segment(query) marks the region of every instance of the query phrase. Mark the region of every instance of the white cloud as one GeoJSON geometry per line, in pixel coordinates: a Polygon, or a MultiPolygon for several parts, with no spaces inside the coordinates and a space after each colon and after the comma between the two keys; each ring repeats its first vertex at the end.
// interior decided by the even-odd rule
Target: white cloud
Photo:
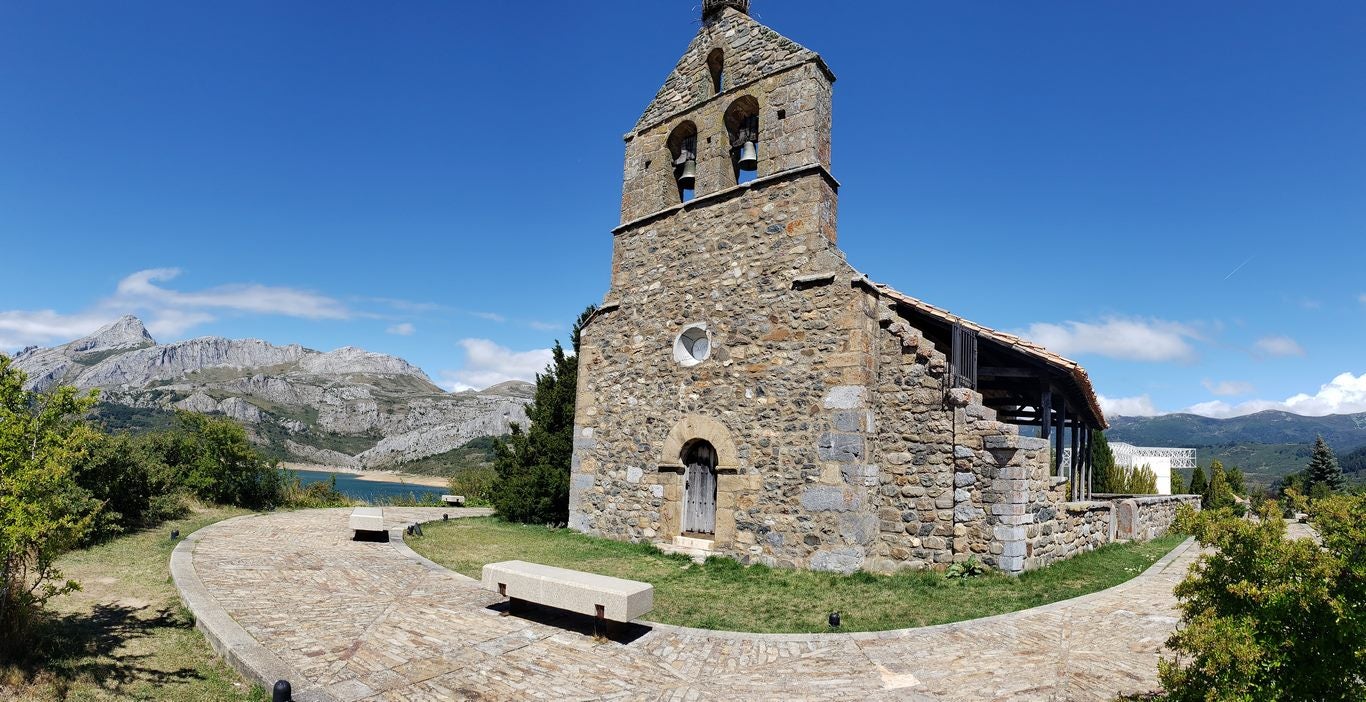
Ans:
{"type": "Polygon", "coordinates": [[[562,324],[543,322],[534,320],[527,323],[530,328],[540,331],[556,331],[562,329],[562,324]]]}
{"type": "Polygon", "coordinates": [[[473,312],[472,314],[477,317],[483,319],[499,323],[503,323],[507,320],[505,316],[491,312],[473,312]]]}
{"type": "Polygon", "coordinates": [[[1305,356],[1305,351],[1299,343],[1290,337],[1281,335],[1262,337],[1254,343],[1254,348],[1259,354],[1274,357],[1305,356]]]}
{"type": "Polygon", "coordinates": [[[336,299],[305,290],[256,284],[230,284],[197,291],[180,291],[159,285],[177,277],[181,271],[173,267],[137,271],[119,281],[113,294],[99,301],[86,311],[64,315],[52,310],[18,310],[0,311],[0,349],[14,349],[33,344],[63,343],[88,334],[124,314],[135,314],[141,317],[153,336],[179,336],[192,328],[215,320],[214,313],[223,311],[284,316],[311,319],[350,319],[356,314],[336,299]]]}
{"type": "Polygon", "coordinates": [[[1017,334],[1043,345],[1052,351],[1067,356],[1093,354],[1117,359],[1146,362],[1192,362],[1197,356],[1189,340],[1201,338],[1193,327],[1175,322],[1156,320],[1109,318],[1099,323],[1090,323],[1070,321],[1061,324],[1036,323],[1017,334]]]}
{"type": "Polygon", "coordinates": [[[1366,371],[1359,376],[1347,372],[1339,375],[1320,387],[1315,394],[1299,393],[1282,401],[1252,400],[1234,405],[1220,401],[1201,403],[1188,408],[1186,412],[1219,418],[1241,416],[1270,409],[1281,410],[1307,416],[1317,416],[1366,412],[1366,371]]]}
{"type": "Polygon", "coordinates": [[[1359,297],[1358,299],[1362,304],[1366,304],[1366,293],[1362,293],[1359,297]]]}
{"type": "Polygon", "coordinates": [[[413,324],[405,322],[391,326],[386,329],[386,333],[401,336],[410,336],[414,334],[416,330],[415,326],[413,324]]]}
{"type": "Polygon", "coordinates": [[[1205,388],[1215,395],[1220,396],[1233,396],[1250,394],[1255,390],[1254,386],[1250,383],[1242,381],[1225,381],[1215,382],[1208,379],[1201,381],[1205,388]]]}
{"type": "Polygon", "coordinates": [[[488,339],[463,339],[459,343],[466,353],[465,365],[457,370],[444,370],[439,373],[439,384],[448,390],[455,391],[486,388],[496,384],[510,380],[534,381],[537,374],[544,371],[553,358],[551,349],[537,349],[529,351],[515,352],[488,339]]]}
{"type": "Polygon", "coordinates": [[[1098,400],[1104,413],[1107,417],[1120,416],[1155,416],[1163,413],[1157,410],[1149,396],[1146,394],[1134,397],[1112,398],[1098,394],[1098,400]]]}

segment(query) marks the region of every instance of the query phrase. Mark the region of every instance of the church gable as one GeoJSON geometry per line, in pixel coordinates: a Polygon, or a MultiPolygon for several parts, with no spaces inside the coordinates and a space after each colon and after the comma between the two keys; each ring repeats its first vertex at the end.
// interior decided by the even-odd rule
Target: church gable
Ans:
{"type": "Polygon", "coordinates": [[[707,20],[633,129],[639,131],[732,87],[748,83],[785,67],[809,61],[821,61],[818,55],[758,23],[742,12],[728,7],[717,12],[707,20]],[[717,83],[718,67],[720,75],[719,91],[717,83]]]}

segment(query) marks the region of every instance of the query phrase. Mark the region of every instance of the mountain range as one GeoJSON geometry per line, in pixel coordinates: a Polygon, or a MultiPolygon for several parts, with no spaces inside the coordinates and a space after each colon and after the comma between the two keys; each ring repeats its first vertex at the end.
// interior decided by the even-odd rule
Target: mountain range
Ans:
{"type": "Polygon", "coordinates": [[[61,384],[102,391],[99,415],[111,429],[138,428],[167,424],[175,409],[229,416],[244,424],[254,440],[276,458],[354,468],[394,468],[454,452],[474,440],[509,433],[511,422],[527,423],[525,410],[535,386],[515,380],[482,390],[449,393],[436,386],[424,372],[400,358],[349,347],[323,353],[296,345],[277,346],[260,340],[205,337],[159,345],[138,318],[127,315],[82,338],[53,348],[30,347],[15,355],[15,366],[28,374],[27,387],[41,391],[61,384]]]}
{"type": "Polygon", "coordinates": [[[1172,414],[1149,417],[1112,417],[1106,439],[1144,446],[1186,447],[1197,449],[1201,466],[1217,458],[1225,464],[1241,468],[1252,482],[1265,485],[1285,475],[1305,468],[1316,436],[1322,436],[1343,462],[1344,468],[1358,465],[1366,454],[1366,413],[1309,417],[1281,411],[1270,410],[1244,416],[1220,419],[1190,414],[1172,414]]]}

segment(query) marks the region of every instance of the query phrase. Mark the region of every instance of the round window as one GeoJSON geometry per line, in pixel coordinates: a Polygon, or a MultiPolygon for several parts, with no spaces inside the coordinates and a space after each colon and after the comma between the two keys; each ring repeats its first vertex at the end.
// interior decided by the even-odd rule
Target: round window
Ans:
{"type": "Polygon", "coordinates": [[[709,357],[711,344],[708,331],[704,322],[690,325],[683,330],[676,339],[674,346],[674,357],[676,361],[686,367],[695,365],[704,361],[709,357]]]}

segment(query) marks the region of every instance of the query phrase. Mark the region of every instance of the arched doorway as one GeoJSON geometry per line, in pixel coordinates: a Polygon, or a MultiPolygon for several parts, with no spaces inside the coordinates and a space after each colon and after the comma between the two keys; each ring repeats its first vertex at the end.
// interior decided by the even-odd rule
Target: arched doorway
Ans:
{"type": "Polygon", "coordinates": [[[716,527],[717,481],[717,453],[712,444],[705,440],[697,439],[687,443],[682,450],[681,461],[685,468],[685,499],[682,531],[685,535],[692,534],[714,535],[716,527]]]}

